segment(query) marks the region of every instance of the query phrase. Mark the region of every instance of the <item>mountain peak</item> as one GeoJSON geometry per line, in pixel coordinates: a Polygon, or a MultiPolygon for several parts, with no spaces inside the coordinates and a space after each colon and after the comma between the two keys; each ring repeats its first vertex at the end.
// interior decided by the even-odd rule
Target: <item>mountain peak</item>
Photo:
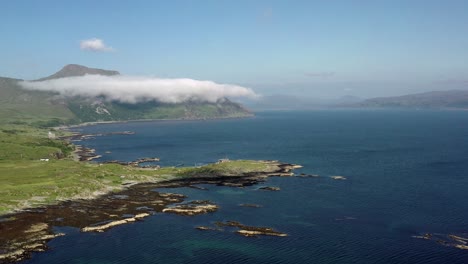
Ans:
{"type": "Polygon", "coordinates": [[[84,66],[76,64],[69,64],[65,66],[62,69],[55,73],[47,77],[39,79],[36,81],[41,81],[53,79],[63,78],[68,77],[83,76],[87,74],[101,75],[110,76],[115,75],[119,75],[120,73],[118,71],[110,70],[99,69],[95,68],[91,68],[84,66]]]}

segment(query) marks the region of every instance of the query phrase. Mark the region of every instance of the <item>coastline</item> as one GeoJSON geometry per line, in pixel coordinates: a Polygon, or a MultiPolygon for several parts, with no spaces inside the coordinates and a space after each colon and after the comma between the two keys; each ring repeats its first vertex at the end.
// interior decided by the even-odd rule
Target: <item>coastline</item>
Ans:
{"type": "MultiPolygon", "coordinates": [[[[87,169],[84,162],[89,162],[100,157],[92,153],[96,150],[84,148],[78,144],[71,143],[72,138],[86,139],[87,135],[83,135],[78,132],[70,131],[69,129],[86,126],[101,124],[140,122],[169,121],[203,120],[205,119],[143,119],[141,120],[116,121],[90,122],[67,126],[54,127],[60,132],[61,136],[58,136],[51,141],[68,146],[73,149],[67,157],[56,158],[40,157],[44,162],[40,168],[41,170],[45,165],[56,171],[57,169],[52,164],[62,163],[65,167],[67,163],[78,170],[87,169]],[[68,162],[73,160],[73,163],[68,162]],[[84,138],[78,138],[82,136],[84,138]]],[[[71,196],[67,195],[51,200],[43,201],[43,199],[33,200],[36,195],[32,195],[32,199],[24,200],[15,197],[15,200],[22,201],[16,206],[9,205],[6,209],[4,204],[4,209],[0,208],[0,217],[4,215],[20,211],[26,208],[51,204],[64,200],[73,199],[80,199],[90,197],[94,198],[113,190],[120,190],[121,186],[103,186],[94,188],[90,191],[86,189],[84,193],[78,192],[71,196]]],[[[34,171],[39,164],[35,164],[39,159],[39,157],[31,162],[26,162],[32,158],[23,159],[21,155],[21,160],[11,160],[12,163],[8,162],[8,159],[4,159],[6,167],[10,164],[15,167],[21,167],[24,169],[31,168],[30,171],[34,171]]],[[[42,134],[47,133],[48,129],[35,129],[33,141],[37,141],[42,140],[42,134]]],[[[155,182],[155,176],[160,179],[161,175],[151,175],[145,178],[143,174],[142,177],[137,177],[136,181],[141,182],[145,180],[148,182],[155,182]]],[[[252,118],[255,115],[243,117],[237,117],[215,118],[218,119],[252,118]]],[[[102,168],[94,168],[93,173],[100,172],[102,168]]],[[[43,171],[44,174],[56,174],[56,172],[43,171]]],[[[169,179],[167,173],[162,179],[163,180],[169,179]]],[[[103,137],[111,133],[98,134],[103,137]]],[[[100,167],[99,163],[90,163],[100,167]]],[[[132,134],[127,131],[124,132],[128,134],[132,134]]],[[[8,173],[5,177],[9,179],[8,173]]],[[[25,174],[22,171],[17,173],[25,174]]],[[[62,167],[60,164],[56,166],[62,167]]],[[[66,173],[65,169],[62,173],[66,173]]]]}
{"type": "MultiPolygon", "coordinates": [[[[0,263],[10,263],[30,258],[32,252],[41,252],[47,250],[47,242],[59,236],[66,235],[52,231],[54,226],[69,226],[78,228],[83,232],[102,232],[115,226],[136,222],[156,213],[172,213],[189,216],[214,212],[219,208],[211,201],[192,201],[181,204],[186,197],[175,193],[164,193],[153,191],[157,188],[192,187],[196,189],[198,184],[213,184],[234,187],[250,186],[264,181],[270,176],[293,176],[293,170],[302,166],[276,161],[244,161],[240,166],[249,162],[256,164],[264,164],[263,170],[248,170],[244,172],[237,172],[237,169],[230,171],[223,168],[224,174],[216,173],[197,172],[197,168],[187,168],[181,173],[188,176],[174,175],[173,177],[149,181],[136,182],[122,185],[120,189],[110,189],[102,193],[96,193],[92,196],[68,199],[39,207],[30,208],[6,215],[0,216],[0,230],[4,230],[0,239],[0,263]]],[[[230,161],[222,163],[212,164],[206,166],[225,165],[232,162],[234,164],[240,161],[230,161]]]]}
{"type": "MultiPolygon", "coordinates": [[[[41,252],[47,250],[47,242],[56,237],[64,235],[53,231],[53,225],[78,227],[84,232],[101,232],[114,226],[138,221],[157,212],[182,214],[189,215],[214,212],[218,206],[200,201],[200,203],[191,203],[169,208],[168,205],[182,202],[184,198],[177,194],[169,194],[153,193],[146,187],[191,187],[196,188],[195,184],[213,184],[234,187],[250,186],[264,181],[270,176],[294,176],[292,171],[303,166],[272,160],[236,160],[213,163],[200,167],[166,167],[152,166],[144,167],[137,165],[148,160],[157,161],[157,158],[146,158],[140,159],[135,162],[125,162],[98,163],[89,161],[98,157],[92,157],[78,145],[70,143],[70,139],[58,138],[57,141],[73,146],[74,150],[68,159],[60,159],[43,162],[32,162],[38,165],[52,166],[57,171],[55,166],[59,163],[63,166],[72,165],[84,175],[103,173],[107,175],[98,185],[72,195],[57,197],[53,199],[39,200],[35,203],[24,202],[8,211],[0,213],[0,230],[5,230],[0,237],[0,263],[7,263],[16,262],[30,257],[32,252],[41,252]],[[108,211],[116,201],[116,197],[128,197],[118,200],[132,204],[132,209],[123,214],[132,217],[120,216],[123,212],[116,212],[108,211]],[[147,199],[149,194],[155,195],[156,205],[147,199]],[[62,219],[67,218],[71,215],[75,215],[74,219],[56,221],[52,219],[62,219]],[[96,226],[97,223],[107,223],[102,226],[96,226]],[[95,216],[90,218],[90,209],[95,216]],[[75,156],[74,161],[69,158],[75,156]],[[85,210],[79,209],[84,206],[85,210]],[[87,212],[86,216],[81,214],[87,212]]],[[[122,122],[141,122],[164,121],[168,120],[136,120],[122,122]]],[[[79,124],[78,127],[97,124],[118,123],[113,122],[79,124]]],[[[71,137],[87,136],[75,132],[71,137]]],[[[177,119],[173,121],[182,121],[187,119],[177,119]]],[[[97,179],[92,179],[93,185],[97,179]]],[[[62,127],[61,131],[69,128],[62,127]]],[[[133,135],[126,130],[126,134],[133,135]]]]}
{"type": "Polygon", "coordinates": [[[178,118],[156,119],[137,119],[129,120],[107,121],[101,121],[85,122],[77,124],[65,125],[54,127],[52,128],[59,130],[64,130],[76,128],[96,125],[105,124],[111,124],[141,122],[145,122],[168,121],[197,121],[222,120],[237,119],[252,118],[256,116],[253,112],[249,115],[240,116],[224,117],[202,118],[178,118]]]}

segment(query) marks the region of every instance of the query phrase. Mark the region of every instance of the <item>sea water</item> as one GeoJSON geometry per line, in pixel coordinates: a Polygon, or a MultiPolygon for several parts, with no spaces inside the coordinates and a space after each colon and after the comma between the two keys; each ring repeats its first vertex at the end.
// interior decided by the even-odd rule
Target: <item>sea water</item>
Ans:
{"type": "Polygon", "coordinates": [[[143,157],[159,157],[161,166],[189,166],[206,164],[222,158],[237,159],[272,159],[303,165],[296,173],[316,174],[320,177],[274,177],[262,184],[241,188],[202,185],[209,190],[187,188],[159,189],[154,191],[183,193],[190,199],[212,200],[221,207],[217,212],[193,217],[159,213],[140,222],[116,227],[104,233],[82,233],[76,228],[56,228],[68,235],[49,241],[50,251],[35,254],[24,263],[426,263],[468,263],[468,251],[414,237],[429,233],[444,237],[449,234],[464,235],[468,232],[468,111],[326,110],[319,111],[263,112],[253,118],[241,119],[194,121],[161,121],[106,124],[79,128],[84,134],[133,130],[135,135],[113,135],[93,138],[79,143],[96,149],[103,156],[100,160],[133,160],[143,157]],[[288,233],[288,237],[267,237],[247,238],[236,234],[230,229],[223,231],[201,231],[194,228],[199,225],[208,226],[215,222],[229,220],[238,221],[245,225],[271,227],[281,232],[288,233]],[[277,192],[258,190],[262,186],[274,186],[282,188],[277,192]],[[259,208],[241,207],[242,202],[263,205],[259,208]],[[332,180],[333,175],[345,176],[347,180],[332,180]]]}

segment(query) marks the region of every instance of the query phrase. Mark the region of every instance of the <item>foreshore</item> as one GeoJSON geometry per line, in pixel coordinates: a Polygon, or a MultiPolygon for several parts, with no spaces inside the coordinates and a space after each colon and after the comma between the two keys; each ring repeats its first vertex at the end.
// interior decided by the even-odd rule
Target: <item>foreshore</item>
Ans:
{"type": "MultiPolygon", "coordinates": [[[[249,186],[263,181],[270,176],[282,176],[291,175],[292,171],[301,166],[274,161],[230,161],[205,166],[208,170],[202,168],[185,168],[177,172],[170,178],[154,178],[146,181],[122,183],[120,190],[110,189],[105,193],[100,193],[87,199],[72,199],[53,204],[22,210],[16,213],[0,217],[0,229],[2,233],[0,240],[0,263],[10,263],[29,258],[32,252],[40,252],[47,249],[47,242],[55,237],[65,235],[53,233],[53,226],[68,226],[80,228],[84,232],[101,232],[107,229],[118,225],[132,223],[140,220],[157,212],[191,215],[216,211],[217,206],[207,201],[194,201],[174,207],[170,207],[171,204],[181,203],[186,196],[178,194],[154,192],[155,188],[190,186],[197,184],[213,184],[238,187],[249,186]]],[[[116,165],[123,167],[131,167],[124,165],[116,165]]]]}
{"type": "MultiPolygon", "coordinates": [[[[56,226],[66,226],[77,227],[85,231],[97,231],[140,220],[157,212],[176,213],[188,215],[213,212],[217,207],[213,204],[197,203],[168,208],[169,205],[182,202],[184,198],[177,194],[168,194],[153,192],[154,188],[186,186],[196,188],[195,184],[212,184],[236,187],[249,186],[263,181],[270,176],[293,176],[293,170],[302,166],[271,160],[225,160],[200,167],[165,167],[153,166],[143,167],[138,164],[145,162],[157,162],[159,158],[143,158],[133,162],[117,162],[105,163],[87,162],[97,157],[92,155],[93,149],[86,150],[75,148],[74,154],[80,162],[69,159],[53,159],[49,161],[15,161],[16,167],[22,169],[14,174],[23,172],[34,173],[39,185],[45,181],[54,184],[29,190],[28,199],[5,211],[0,211],[0,263],[10,263],[29,258],[32,252],[46,251],[48,241],[63,234],[54,233],[52,229],[56,226]],[[102,226],[98,223],[107,223],[102,226]]],[[[71,139],[87,135],[76,134],[58,138],[57,142],[71,144],[71,139]]],[[[16,185],[15,190],[23,191],[21,185],[16,185]]],[[[121,133],[134,135],[129,131],[111,133],[121,133]]],[[[31,177],[25,188],[30,185],[31,177]]]]}

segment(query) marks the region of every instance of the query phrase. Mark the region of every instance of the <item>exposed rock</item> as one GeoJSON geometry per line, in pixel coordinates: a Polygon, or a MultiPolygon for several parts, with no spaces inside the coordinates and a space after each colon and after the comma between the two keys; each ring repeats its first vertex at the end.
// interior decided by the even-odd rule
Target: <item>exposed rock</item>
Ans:
{"type": "Polygon", "coordinates": [[[112,221],[106,224],[97,226],[93,226],[85,227],[80,230],[83,232],[104,232],[105,230],[115,226],[129,223],[134,222],[150,215],[151,214],[145,213],[140,213],[142,214],[138,214],[133,217],[114,221],[112,221]]]}
{"type": "Polygon", "coordinates": [[[283,237],[287,236],[287,234],[278,232],[273,230],[265,230],[267,229],[261,230],[246,230],[242,229],[235,232],[239,234],[248,237],[256,237],[260,235],[276,236],[283,237]]]}
{"type": "Polygon", "coordinates": [[[226,183],[221,183],[222,186],[235,187],[242,188],[245,186],[241,183],[225,182],[226,183]]]}
{"type": "Polygon", "coordinates": [[[20,237],[12,239],[8,245],[2,246],[4,250],[0,250],[0,263],[7,263],[16,262],[24,259],[29,257],[32,252],[42,252],[47,248],[46,243],[50,240],[56,237],[65,235],[62,233],[52,234],[49,225],[41,222],[42,223],[35,223],[23,230],[24,237],[20,237]]]}
{"type": "Polygon", "coordinates": [[[424,234],[423,237],[424,239],[428,239],[428,240],[432,238],[432,234],[428,233],[424,234]]]}
{"type": "Polygon", "coordinates": [[[197,226],[196,229],[201,230],[211,230],[214,228],[203,226],[197,226]]]}
{"type": "Polygon", "coordinates": [[[457,235],[449,234],[448,235],[433,233],[435,234],[429,233],[423,233],[425,234],[414,236],[412,237],[415,238],[422,239],[426,240],[435,241],[439,244],[445,246],[454,247],[459,249],[468,250],[468,238],[457,235]]]}
{"type": "Polygon", "coordinates": [[[304,166],[293,164],[289,164],[287,163],[285,164],[278,165],[283,169],[283,171],[286,173],[291,171],[292,170],[301,168],[304,166]]]}
{"type": "Polygon", "coordinates": [[[160,212],[169,204],[182,202],[185,196],[180,194],[155,192],[156,184],[141,184],[120,192],[103,195],[97,200],[86,200],[64,201],[55,205],[50,205],[45,208],[32,208],[10,216],[0,217],[0,263],[10,263],[24,259],[29,258],[32,252],[40,252],[47,249],[46,242],[62,234],[54,234],[50,226],[66,226],[75,227],[90,232],[101,232],[116,225],[134,222],[132,218],[136,220],[156,212],[160,212]],[[122,219],[124,215],[130,215],[130,218],[122,219]]]}
{"type": "MultiPolygon", "coordinates": [[[[62,234],[54,234],[50,226],[65,226],[78,228],[85,232],[101,232],[115,226],[132,222],[158,212],[176,213],[183,215],[195,215],[218,211],[218,206],[208,201],[194,201],[180,205],[185,196],[180,194],[155,192],[155,188],[166,188],[185,187],[196,184],[214,184],[218,185],[229,184],[237,187],[254,185],[265,181],[270,176],[285,173],[290,174],[289,170],[296,166],[291,164],[281,167],[281,163],[277,161],[263,161],[268,164],[266,170],[241,173],[237,175],[232,172],[226,174],[196,175],[192,178],[185,178],[181,177],[176,180],[159,183],[150,183],[142,184],[123,177],[125,187],[134,186],[115,193],[101,193],[98,199],[64,200],[58,203],[41,208],[34,208],[26,209],[13,215],[6,215],[0,218],[0,263],[9,263],[29,257],[31,252],[37,252],[45,250],[47,241],[62,234]],[[126,215],[130,215],[129,219],[121,217],[126,215]],[[169,204],[179,204],[168,208],[169,204]]],[[[240,234],[250,231],[262,232],[266,235],[274,235],[271,229],[249,227],[238,223],[238,230],[244,230],[240,234]]],[[[77,149],[86,153],[84,158],[88,159],[95,155],[92,149],[77,149]]],[[[212,230],[220,230],[215,226],[212,230]]]]}
{"type": "Polygon", "coordinates": [[[235,233],[248,237],[256,237],[260,235],[273,236],[284,237],[288,235],[285,233],[279,232],[271,228],[267,227],[260,227],[250,226],[244,225],[239,222],[235,221],[227,221],[225,222],[216,222],[215,225],[219,227],[235,227],[239,229],[235,233]]]}
{"type": "Polygon", "coordinates": [[[96,155],[95,153],[95,149],[88,148],[80,146],[81,145],[76,145],[75,151],[74,152],[78,157],[79,161],[89,161],[102,157],[101,155],[96,155]]]}
{"type": "Polygon", "coordinates": [[[23,232],[26,233],[31,233],[40,232],[48,229],[48,225],[45,223],[38,223],[31,225],[28,229],[23,232]]]}
{"type": "Polygon", "coordinates": [[[343,176],[331,176],[329,177],[335,180],[346,180],[347,178],[343,176]]]}
{"type": "Polygon", "coordinates": [[[212,204],[208,201],[192,201],[192,202],[184,204],[182,204],[171,207],[166,208],[161,211],[167,213],[172,213],[189,216],[204,214],[217,211],[219,207],[217,205],[213,204],[212,204]]]}
{"type": "Polygon", "coordinates": [[[197,226],[196,229],[203,231],[209,231],[207,230],[216,231],[223,231],[220,229],[207,226],[197,226]]]}
{"type": "Polygon", "coordinates": [[[455,245],[455,247],[460,249],[467,250],[468,250],[468,246],[467,245],[463,245],[457,244],[459,245],[455,245]]]}
{"type": "Polygon", "coordinates": [[[258,189],[262,190],[274,191],[278,191],[282,190],[278,187],[264,186],[266,187],[261,187],[258,189]]]}
{"type": "Polygon", "coordinates": [[[460,236],[452,235],[448,235],[448,237],[462,244],[467,244],[468,242],[468,238],[465,238],[460,236]]]}

